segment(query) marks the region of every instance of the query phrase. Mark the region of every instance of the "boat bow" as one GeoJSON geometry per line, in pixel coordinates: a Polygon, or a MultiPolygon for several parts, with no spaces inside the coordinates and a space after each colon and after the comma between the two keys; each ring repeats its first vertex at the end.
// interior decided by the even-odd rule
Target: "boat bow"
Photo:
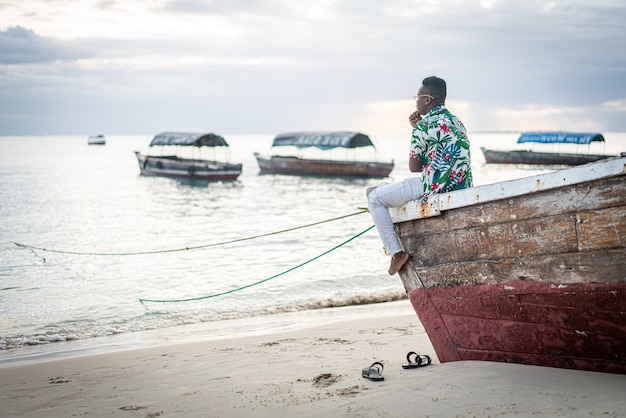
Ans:
{"type": "Polygon", "coordinates": [[[411,202],[390,212],[403,248],[412,257],[399,274],[414,308],[430,337],[440,361],[471,360],[499,361],[620,373],[626,372],[626,158],[613,158],[540,175],[432,196],[426,204],[411,202]]]}

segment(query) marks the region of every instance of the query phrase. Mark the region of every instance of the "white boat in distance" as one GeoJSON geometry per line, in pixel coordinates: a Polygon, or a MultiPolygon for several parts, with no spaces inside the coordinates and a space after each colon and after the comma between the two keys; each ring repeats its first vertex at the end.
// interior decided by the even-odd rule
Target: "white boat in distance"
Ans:
{"type": "Polygon", "coordinates": [[[106,143],[105,136],[101,134],[97,134],[99,135],[90,135],[88,138],[88,145],[105,145],[106,143]]]}

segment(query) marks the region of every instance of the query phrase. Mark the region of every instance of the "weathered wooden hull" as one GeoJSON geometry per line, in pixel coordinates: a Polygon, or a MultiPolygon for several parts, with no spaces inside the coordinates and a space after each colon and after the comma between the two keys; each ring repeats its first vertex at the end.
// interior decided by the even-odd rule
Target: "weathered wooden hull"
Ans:
{"type": "Polygon", "coordinates": [[[403,247],[412,258],[399,273],[412,303],[432,342],[440,361],[473,360],[498,361],[626,374],[626,158],[613,158],[586,165],[531,177],[434,196],[428,203],[422,205],[414,203],[390,210],[403,247]]]}
{"type": "Polygon", "coordinates": [[[180,158],[175,156],[153,156],[143,155],[136,151],[135,153],[142,175],[151,176],[158,176],[174,178],[201,180],[221,181],[236,180],[242,172],[242,164],[235,164],[206,160],[180,158]]]}
{"type": "Polygon", "coordinates": [[[297,175],[320,176],[349,177],[378,178],[386,177],[390,174],[394,167],[394,163],[354,161],[317,160],[294,157],[273,156],[268,158],[255,154],[260,169],[260,173],[265,174],[276,174],[297,175]]]}
{"type": "Polygon", "coordinates": [[[572,166],[585,164],[603,159],[615,157],[611,155],[589,154],[556,153],[542,152],[538,152],[522,150],[501,151],[488,149],[481,147],[484,156],[487,163],[510,164],[552,165],[567,165],[572,166]]]}

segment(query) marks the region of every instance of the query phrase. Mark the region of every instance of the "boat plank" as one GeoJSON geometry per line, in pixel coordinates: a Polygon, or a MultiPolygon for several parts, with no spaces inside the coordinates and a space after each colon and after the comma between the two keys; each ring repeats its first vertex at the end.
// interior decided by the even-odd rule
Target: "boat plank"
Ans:
{"type": "Polygon", "coordinates": [[[478,309],[483,318],[490,320],[498,319],[536,324],[544,324],[549,317],[552,326],[564,329],[612,335],[624,328],[618,324],[626,322],[626,300],[622,291],[618,289],[604,290],[593,284],[585,286],[569,286],[573,291],[565,295],[554,291],[549,284],[544,293],[527,293],[525,285],[518,294],[517,289],[505,292],[505,295],[498,295],[491,292],[466,296],[456,293],[454,300],[449,300],[449,294],[439,295],[437,291],[430,292],[430,297],[433,303],[441,314],[446,317],[473,317],[478,309]],[[601,309],[591,304],[591,300],[601,303],[601,309]]]}
{"type": "MultiPolygon", "coordinates": [[[[588,196],[597,184],[604,184],[606,180],[614,182],[615,188],[612,194],[621,201],[625,198],[626,190],[622,177],[626,174],[626,163],[624,158],[613,158],[590,164],[524,178],[479,186],[452,192],[433,195],[425,205],[437,206],[441,213],[454,209],[475,207],[484,203],[498,202],[497,204],[512,198],[523,197],[531,197],[537,194],[545,196],[547,192],[570,199],[580,204],[585,204],[589,207],[594,207],[595,202],[588,196]]],[[[432,216],[431,210],[420,210],[421,203],[413,201],[400,207],[390,208],[390,214],[394,223],[399,223],[432,216]]],[[[560,203],[556,201],[552,203],[557,209],[562,204],[571,206],[568,199],[560,203]]],[[[536,209],[545,211],[550,207],[536,209]]]]}
{"type": "MultiPolygon", "coordinates": [[[[415,212],[426,212],[432,210],[438,215],[429,219],[429,222],[419,222],[411,223],[415,229],[411,232],[420,235],[431,233],[437,233],[442,230],[459,229],[486,224],[499,223],[528,218],[538,218],[558,213],[562,213],[619,206],[626,206],[626,192],[623,179],[619,177],[598,182],[582,183],[556,191],[545,191],[493,201],[465,207],[439,211],[429,207],[424,209],[417,203],[407,203],[406,207],[414,207],[415,212]],[[504,205],[502,200],[507,201],[504,205]]],[[[390,208],[392,214],[402,208],[390,208]]],[[[403,228],[407,228],[408,222],[400,222],[403,228]]],[[[448,193],[452,195],[461,191],[448,193]]]]}
{"type": "Polygon", "coordinates": [[[624,366],[615,366],[615,363],[601,359],[576,358],[563,356],[558,356],[539,354],[525,354],[490,351],[471,350],[459,348],[460,355],[464,360],[479,361],[487,361],[511,363],[536,365],[535,366],[562,368],[581,370],[593,370],[598,372],[617,373],[624,373],[624,366]]]}
{"type": "Polygon", "coordinates": [[[568,356],[583,356],[577,353],[594,353],[594,358],[612,360],[617,360],[626,356],[626,350],[624,346],[613,348],[605,336],[596,332],[564,329],[560,327],[545,323],[538,327],[536,323],[529,323],[511,320],[496,319],[492,320],[469,317],[450,317],[443,315],[444,322],[454,322],[452,336],[458,346],[468,350],[490,350],[513,353],[520,351],[530,354],[536,354],[547,353],[558,356],[568,352],[568,356]]]}
{"type": "Polygon", "coordinates": [[[473,284],[495,284],[518,279],[564,283],[589,283],[593,282],[612,283],[623,281],[626,270],[626,249],[621,248],[596,252],[582,252],[564,253],[548,255],[538,254],[532,257],[515,257],[487,259],[480,261],[471,260],[464,262],[456,262],[436,265],[422,266],[415,265],[412,259],[409,265],[417,275],[413,280],[409,280],[410,291],[423,285],[428,288],[438,286],[451,286],[473,284]]]}
{"type": "Polygon", "coordinates": [[[434,265],[457,261],[477,260],[510,257],[514,257],[518,254],[548,254],[626,247],[626,205],[595,211],[589,211],[530,219],[507,223],[455,230],[445,229],[437,235],[437,240],[429,240],[429,234],[408,234],[404,240],[407,250],[414,254],[414,262],[420,265],[434,265]]]}
{"type": "Polygon", "coordinates": [[[514,257],[520,254],[551,254],[578,251],[577,238],[576,217],[570,214],[562,214],[548,217],[531,219],[492,225],[485,225],[472,228],[449,230],[443,230],[437,234],[437,239],[430,239],[429,235],[415,236],[402,230],[401,237],[405,251],[412,254],[413,260],[416,265],[432,265],[473,260],[477,261],[498,258],[514,257]]]}
{"type": "Polygon", "coordinates": [[[626,205],[618,207],[577,213],[577,222],[578,250],[585,251],[605,248],[626,247],[626,205]]]}

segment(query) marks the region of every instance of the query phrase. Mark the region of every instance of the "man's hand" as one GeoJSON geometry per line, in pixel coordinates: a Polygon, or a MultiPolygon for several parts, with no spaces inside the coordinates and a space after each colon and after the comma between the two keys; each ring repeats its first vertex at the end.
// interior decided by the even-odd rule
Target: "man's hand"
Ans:
{"type": "Polygon", "coordinates": [[[416,109],[409,117],[409,121],[412,127],[416,127],[414,126],[422,119],[420,115],[416,109]]]}

